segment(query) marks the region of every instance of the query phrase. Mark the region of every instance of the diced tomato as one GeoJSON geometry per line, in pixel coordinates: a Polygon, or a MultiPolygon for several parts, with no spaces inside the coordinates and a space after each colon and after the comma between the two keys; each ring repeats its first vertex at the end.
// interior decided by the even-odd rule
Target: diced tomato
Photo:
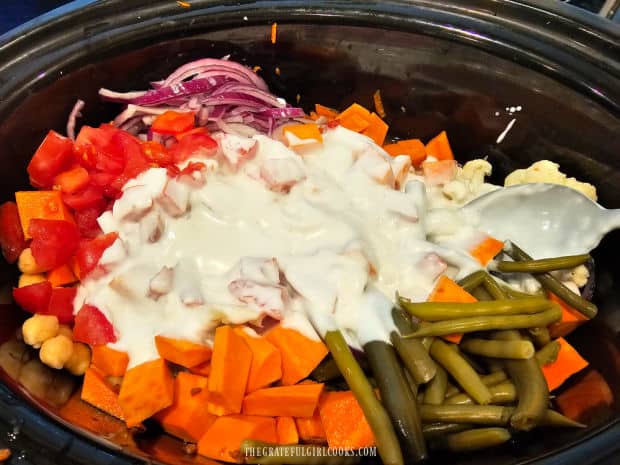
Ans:
{"type": "Polygon", "coordinates": [[[73,322],[74,318],[73,313],[73,301],[75,298],[77,292],[77,288],[65,288],[60,287],[52,289],[51,296],[47,310],[44,312],[47,314],[56,316],[61,324],[67,324],[73,322]]]}
{"type": "Polygon", "coordinates": [[[208,135],[203,133],[197,133],[185,136],[178,142],[170,147],[169,151],[175,163],[183,162],[192,157],[210,157],[215,154],[218,146],[217,141],[208,135]]]}
{"type": "Polygon", "coordinates": [[[168,151],[161,143],[154,141],[148,141],[142,143],[142,149],[143,153],[148,160],[158,166],[165,167],[173,162],[172,157],[168,152],[168,151]]]}
{"type": "Polygon", "coordinates": [[[40,188],[48,188],[52,187],[55,176],[69,166],[73,160],[73,140],[62,136],[54,131],[50,131],[36,151],[31,160],[27,169],[30,179],[31,184],[35,187],[40,188]]]}
{"type": "Polygon", "coordinates": [[[81,240],[76,253],[76,260],[80,270],[80,275],[82,279],[97,266],[98,263],[105,250],[117,239],[118,235],[117,233],[110,233],[88,240],[81,240]]]}
{"type": "Polygon", "coordinates": [[[47,312],[52,293],[52,285],[47,281],[42,282],[18,288],[14,288],[12,293],[15,301],[21,308],[28,312],[44,314],[47,312]]]}
{"type": "Polygon", "coordinates": [[[81,166],[76,166],[57,175],[54,180],[54,185],[58,185],[63,193],[72,193],[84,188],[89,183],[89,174],[87,170],[81,166]]]}
{"type": "Polygon", "coordinates": [[[153,122],[151,128],[153,131],[161,134],[175,135],[181,133],[191,130],[194,126],[195,118],[194,114],[190,112],[180,112],[169,110],[157,116],[153,122]]]}
{"type": "Polygon", "coordinates": [[[99,207],[103,208],[105,206],[106,202],[103,196],[103,189],[99,186],[95,184],[89,184],[84,188],[76,192],[69,194],[62,193],[62,201],[68,206],[77,211],[94,207],[99,207]]]}
{"type": "Polygon", "coordinates": [[[73,330],[73,337],[75,341],[82,342],[93,346],[116,342],[116,337],[114,333],[114,329],[112,325],[101,311],[95,307],[90,305],[84,305],[80,310],[75,317],[75,324],[73,330]]]}
{"type": "Polygon", "coordinates": [[[110,186],[120,192],[121,189],[126,182],[136,177],[141,173],[150,167],[150,162],[143,153],[140,141],[132,135],[124,131],[118,131],[113,138],[111,142],[123,155],[125,160],[125,165],[123,170],[117,178],[113,180],[110,186]]]}
{"type": "Polygon", "coordinates": [[[5,202],[0,207],[0,246],[4,257],[8,263],[14,263],[18,258],[21,253],[26,247],[26,243],[20,221],[16,203],[14,202],[5,202]]]}
{"type": "Polygon", "coordinates": [[[32,237],[31,248],[33,256],[38,265],[45,269],[52,269],[67,263],[74,253],[77,248],[80,237],[77,226],[71,222],[59,220],[35,219],[30,220],[29,233],[32,237]]]}
{"type": "Polygon", "coordinates": [[[190,162],[187,166],[180,171],[179,176],[187,175],[191,175],[196,171],[200,171],[204,170],[206,167],[205,163],[199,162],[190,162]]]}
{"type": "Polygon", "coordinates": [[[103,164],[106,157],[111,157],[116,153],[112,150],[110,154],[111,139],[119,130],[108,124],[104,124],[97,128],[93,128],[89,126],[83,126],[76,138],[74,149],[77,158],[80,163],[88,169],[95,169],[98,163],[103,164]]]}
{"type": "Polygon", "coordinates": [[[97,221],[98,217],[102,214],[105,208],[105,205],[91,207],[76,211],[74,216],[81,238],[94,238],[102,233],[101,229],[97,221]]]}

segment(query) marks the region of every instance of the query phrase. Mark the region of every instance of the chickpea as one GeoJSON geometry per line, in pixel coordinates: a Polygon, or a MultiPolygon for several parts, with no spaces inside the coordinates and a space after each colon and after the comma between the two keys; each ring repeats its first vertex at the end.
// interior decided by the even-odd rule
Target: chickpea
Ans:
{"type": "Polygon", "coordinates": [[[43,342],[57,335],[59,330],[59,325],[57,317],[52,315],[44,315],[36,314],[25,321],[22,327],[22,333],[25,342],[35,348],[39,348],[43,342]]]}
{"type": "Polygon", "coordinates": [[[63,368],[63,367],[71,357],[73,352],[73,344],[72,340],[63,335],[58,335],[43,342],[40,349],[39,356],[42,362],[46,365],[52,368],[59,369],[63,368]]]}
{"type": "Polygon", "coordinates": [[[74,342],[72,354],[68,361],[64,364],[64,368],[74,375],[79,376],[83,375],[90,365],[91,359],[91,352],[89,347],[85,344],[78,342],[74,342]]]}
{"type": "Polygon", "coordinates": [[[44,274],[40,273],[32,274],[24,273],[19,277],[18,284],[19,288],[43,282],[47,280],[44,274]]]}
{"type": "Polygon", "coordinates": [[[32,254],[31,248],[25,248],[21,253],[18,259],[18,268],[22,273],[33,274],[41,273],[47,270],[39,266],[36,262],[32,254]]]}
{"type": "Polygon", "coordinates": [[[64,325],[60,324],[58,332],[58,335],[63,335],[67,337],[72,340],[73,338],[73,331],[68,325],[64,325]]]}

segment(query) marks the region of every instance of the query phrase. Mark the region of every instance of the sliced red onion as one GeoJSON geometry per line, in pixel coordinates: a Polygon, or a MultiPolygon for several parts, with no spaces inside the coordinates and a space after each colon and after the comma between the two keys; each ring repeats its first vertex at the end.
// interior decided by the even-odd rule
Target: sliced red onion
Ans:
{"type": "Polygon", "coordinates": [[[169,76],[164,80],[163,85],[169,85],[178,82],[207,71],[212,66],[216,66],[227,69],[234,73],[241,73],[251,82],[260,89],[267,91],[268,88],[264,80],[250,69],[238,63],[231,61],[218,59],[206,58],[187,63],[178,68],[169,76]]]}
{"type": "Polygon", "coordinates": [[[75,104],[69,115],[66,128],[67,135],[70,139],[75,140],[75,130],[77,118],[82,117],[81,110],[85,107],[85,103],[82,99],[78,99],[75,104]]]}
{"type": "Polygon", "coordinates": [[[172,110],[175,108],[167,107],[146,107],[129,104],[125,110],[116,117],[114,121],[114,125],[118,127],[124,123],[128,119],[136,115],[142,116],[146,114],[155,115],[161,114],[168,110],[172,110]]]}
{"type": "MultiPolygon", "coordinates": [[[[237,134],[255,133],[257,131],[271,134],[275,128],[305,115],[302,109],[288,106],[286,101],[269,93],[263,80],[243,65],[225,60],[203,59],[185,65],[179,68],[164,80],[152,83],[153,89],[143,92],[118,93],[105,89],[100,89],[100,95],[107,100],[120,101],[128,104],[126,108],[114,121],[115,125],[139,134],[149,130],[155,116],[168,110],[189,111],[196,113],[198,124],[212,130],[231,131],[237,134]]],[[[150,141],[153,136],[147,133],[146,138],[150,141]]]]}
{"type": "Polygon", "coordinates": [[[101,97],[106,100],[111,101],[115,101],[121,103],[126,103],[132,100],[141,97],[148,91],[117,92],[104,88],[100,88],[98,92],[101,97]]]}
{"type": "Polygon", "coordinates": [[[237,83],[228,83],[219,87],[212,92],[212,97],[223,95],[236,95],[250,97],[263,102],[268,105],[280,108],[286,106],[286,102],[282,99],[280,99],[267,92],[255,88],[251,86],[237,83]]]}
{"type": "Polygon", "coordinates": [[[207,92],[216,88],[228,80],[228,79],[222,76],[218,76],[201,79],[197,79],[162,87],[144,92],[140,95],[136,96],[137,92],[131,92],[124,94],[120,94],[112,92],[106,89],[100,89],[99,93],[104,99],[123,103],[129,103],[137,105],[150,106],[168,102],[183,97],[207,92]]]}
{"type": "Polygon", "coordinates": [[[287,107],[285,108],[277,108],[263,109],[260,113],[268,116],[274,118],[299,118],[305,115],[304,111],[300,108],[294,107],[287,107]]]}

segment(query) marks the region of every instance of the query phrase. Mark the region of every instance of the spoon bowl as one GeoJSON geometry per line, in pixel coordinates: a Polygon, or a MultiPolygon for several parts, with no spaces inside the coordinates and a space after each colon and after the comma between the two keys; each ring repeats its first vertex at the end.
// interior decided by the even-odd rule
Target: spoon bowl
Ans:
{"type": "Polygon", "coordinates": [[[464,212],[476,220],[477,228],[502,241],[510,240],[517,244],[535,259],[588,253],[597,246],[603,237],[612,230],[620,227],[620,210],[607,210],[578,191],[562,185],[542,183],[530,183],[499,189],[478,197],[463,207],[464,212]]]}

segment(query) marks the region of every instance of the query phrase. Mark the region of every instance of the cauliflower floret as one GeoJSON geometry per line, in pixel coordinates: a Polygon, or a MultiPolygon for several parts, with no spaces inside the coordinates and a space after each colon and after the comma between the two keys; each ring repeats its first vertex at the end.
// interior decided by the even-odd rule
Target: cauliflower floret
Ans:
{"type": "Polygon", "coordinates": [[[581,265],[574,268],[571,272],[571,277],[573,282],[580,288],[584,286],[588,281],[590,274],[588,269],[585,265],[581,265]]]}
{"type": "Polygon", "coordinates": [[[505,180],[504,185],[510,186],[528,183],[532,183],[541,182],[562,185],[577,190],[589,198],[595,201],[597,200],[597,196],[595,187],[588,183],[578,181],[574,178],[568,178],[565,173],[561,173],[559,164],[553,162],[548,160],[542,160],[534,163],[526,169],[518,169],[508,175],[505,180]]]}
{"type": "Polygon", "coordinates": [[[492,173],[492,165],[488,161],[481,159],[476,159],[466,162],[459,174],[458,178],[461,180],[467,180],[472,186],[478,186],[484,184],[484,178],[492,173]]]}
{"type": "Polygon", "coordinates": [[[481,159],[475,159],[468,162],[462,167],[457,168],[455,179],[445,184],[442,189],[444,196],[452,202],[461,205],[480,195],[494,189],[495,186],[485,183],[485,177],[491,174],[492,170],[492,166],[488,161],[481,159]]]}
{"type": "Polygon", "coordinates": [[[580,192],[584,195],[592,200],[597,201],[597,192],[595,187],[591,184],[585,182],[581,182],[576,179],[572,177],[566,179],[564,185],[580,192]]]}
{"type": "Polygon", "coordinates": [[[466,199],[470,193],[465,183],[459,180],[455,179],[445,184],[442,190],[443,194],[449,199],[458,203],[462,203],[466,199]]]}

